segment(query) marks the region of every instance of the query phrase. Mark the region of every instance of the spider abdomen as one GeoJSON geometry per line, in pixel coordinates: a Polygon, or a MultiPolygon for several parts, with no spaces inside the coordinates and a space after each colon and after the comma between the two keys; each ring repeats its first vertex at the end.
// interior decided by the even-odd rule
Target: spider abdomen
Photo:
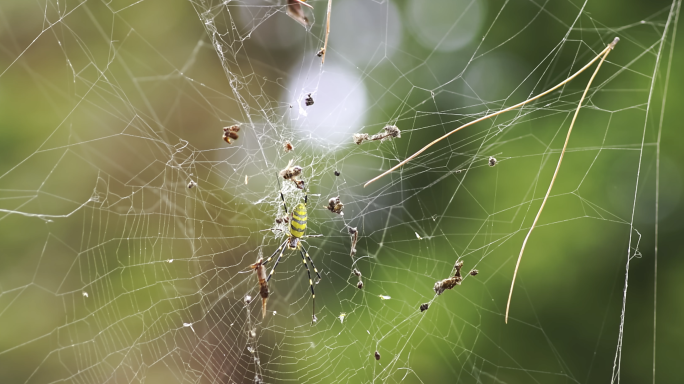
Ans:
{"type": "Polygon", "coordinates": [[[305,204],[301,203],[294,208],[292,215],[292,219],[290,223],[290,232],[293,237],[297,238],[301,238],[304,234],[306,230],[307,224],[307,209],[305,204]]]}

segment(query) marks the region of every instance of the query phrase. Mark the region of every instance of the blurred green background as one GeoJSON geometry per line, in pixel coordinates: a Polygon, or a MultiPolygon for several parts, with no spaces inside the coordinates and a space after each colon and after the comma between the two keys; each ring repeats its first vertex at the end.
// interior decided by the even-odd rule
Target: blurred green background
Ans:
{"type": "MultiPolygon", "coordinates": [[[[544,2],[502,1],[444,2],[337,0],[333,3],[331,36],[325,65],[314,54],[323,42],[326,1],[314,1],[309,32],[286,16],[284,2],[160,1],[3,1],[0,8],[0,383],[82,382],[396,382],[521,383],[676,382],[682,374],[684,294],[678,278],[684,270],[678,238],[683,231],[681,121],[683,51],[676,46],[669,54],[680,3],[661,1],[544,2]],[[326,235],[307,244],[324,278],[316,287],[318,325],[309,325],[311,302],[297,253],[290,254],[278,268],[265,320],[256,299],[246,311],[242,297],[258,292],[248,265],[275,250],[283,233],[265,232],[282,212],[274,175],[292,159],[304,167],[310,190],[309,232],[326,235]],[[367,180],[458,125],[536,94],[563,80],[602,50],[616,35],[622,39],[601,70],[579,117],[551,200],[529,242],[516,285],[509,324],[502,321],[515,260],[554,169],[571,117],[590,72],[530,107],[457,133],[397,173],[364,189],[367,180]],[[449,276],[457,258],[481,274],[435,298],[432,284],[449,276]],[[377,133],[388,122],[402,128],[402,139],[384,143],[352,144],[352,132],[377,133]],[[221,127],[238,122],[243,126],[240,138],[230,147],[220,139],[221,127]],[[347,226],[360,228],[357,261],[352,265],[347,226]],[[345,202],[345,216],[336,216],[322,208],[337,194],[345,202]],[[628,256],[630,260],[623,329],[620,321],[628,256]],[[304,115],[300,104],[309,91],[317,101],[304,115]],[[353,266],[363,271],[364,290],[357,290],[353,266]],[[295,153],[282,152],[283,141],[293,141],[295,153]],[[494,168],[486,166],[490,155],[500,160],[494,168]],[[659,198],[659,223],[655,224],[656,194],[659,198]],[[432,303],[426,313],[417,310],[424,301],[432,303]],[[659,40],[669,27],[661,52],[659,40]]],[[[291,207],[303,198],[290,184],[283,186],[291,207]]]]}

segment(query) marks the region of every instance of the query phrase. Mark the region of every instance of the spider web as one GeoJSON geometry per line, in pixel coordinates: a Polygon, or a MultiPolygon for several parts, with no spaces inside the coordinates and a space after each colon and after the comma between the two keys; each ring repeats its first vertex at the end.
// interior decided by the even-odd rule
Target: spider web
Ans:
{"type": "Polygon", "coordinates": [[[662,217],[675,209],[679,191],[658,191],[660,134],[680,2],[650,8],[648,17],[614,14],[599,3],[470,1],[424,3],[354,0],[333,2],[330,40],[324,65],[316,54],[325,40],[326,1],[313,1],[307,29],[288,17],[285,1],[47,1],[34,3],[8,2],[0,6],[0,91],[5,154],[0,171],[0,230],[4,251],[0,282],[0,376],[2,382],[39,383],[437,382],[619,382],[624,375],[644,381],[656,376],[649,358],[655,347],[655,296],[641,296],[643,313],[630,312],[628,283],[651,289],[654,278],[628,271],[655,263],[654,202],[658,195],[662,217]],[[590,72],[534,103],[456,133],[389,176],[364,188],[365,182],[456,127],[529,98],[561,82],[598,54],[617,35],[622,40],[603,65],[585,100],[558,179],[523,260],[508,325],[504,324],[505,305],[516,258],[549,183],[568,128],[590,72]],[[304,192],[277,175],[290,164],[302,167],[308,195],[308,233],[324,236],[303,241],[323,277],[316,285],[316,324],[311,323],[312,298],[298,252],[287,250],[269,286],[270,296],[263,320],[257,280],[249,265],[272,254],[288,234],[279,189],[290,209],[304,200],[304,192]],[[463,283],[439,296],[432,290],[435,282],[453,276],[456,261],[463,261],[463,283]],[[399,127],[402,137],[354,144],[353,133],[376,134],[389,124],[399,127]],[[239,138],[228,144],[221,139],[222,127],[240,125],[239,138]],[[345,205],[340,215],[325,209],[335,196],[345,205]],[[354,254],[352,228],[359,230],[354,254]],[[641,341],[624,337],[633,334],[645,335],[641,341]]]}

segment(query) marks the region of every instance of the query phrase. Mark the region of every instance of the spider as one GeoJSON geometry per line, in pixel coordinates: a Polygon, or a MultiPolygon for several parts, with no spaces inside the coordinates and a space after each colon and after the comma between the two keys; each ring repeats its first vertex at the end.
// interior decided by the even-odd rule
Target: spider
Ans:
{"type": "MultiPolygon", "coordinates": [[[[307,224],[307,211],[308,193],[305,188],[304,202],[297,204],[290,215],[288,235],[284,242],[277,248],[275,252],[262,263],[265,267],[278,253],[278,256],[273,267],[266,280],[267,283],[273,275],[283,255],[286,248],[293,250],[299,250],[304,265],[308,275],[313,306],[312,309],[312,323],[316,321],[315,310],[315,296],[314,285],[307,262],[308,260],[317,276],[320,282],[321,277],[302,242],[302,238],[317,237],[322,237],[322,235],[305,235],[307,224]]],[[[280,195],[286,214],[288,214],[287,206],[280,185],[278,181],[280,195]]]]}

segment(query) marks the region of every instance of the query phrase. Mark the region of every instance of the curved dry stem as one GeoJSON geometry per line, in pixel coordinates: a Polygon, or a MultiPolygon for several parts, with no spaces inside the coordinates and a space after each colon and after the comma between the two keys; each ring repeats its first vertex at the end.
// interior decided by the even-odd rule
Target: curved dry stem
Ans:
{"type": "Polygon", "coordinates": [[[619,40],[617,37],[599,56],[601,58],[583,93],[576,109],[567,134],[565,142],[563,147],[554,173],[544,198],[532,225],[529,230],[522,244],[520,253],[517,260],[512,281],[506,308],[505,322],[507,323],[511,300],[517,274],[527,241],[536,225],[550,194],[561,165],[571,134],[574,125],[580,109],[590,87],[604,60],[619,40]]]}
{"type": "Polygon", "coordinates": [[[609,51],[613,49],[615,45],[620,39],[617,38],[610,44],[593,59],[583,67],[575,73],[562,82],[542,93],[513,106],[507,108],[482,117],[467,123],[449,132],[428,144],[400,163],[364,184],[365,187],[397,169],[416,157],[435,144],[466,127],[473,125],[477,123],[523,106],[548,94],[559,88],[572,80],[588,68],[595,62],[606,55],[609,51]]]}

